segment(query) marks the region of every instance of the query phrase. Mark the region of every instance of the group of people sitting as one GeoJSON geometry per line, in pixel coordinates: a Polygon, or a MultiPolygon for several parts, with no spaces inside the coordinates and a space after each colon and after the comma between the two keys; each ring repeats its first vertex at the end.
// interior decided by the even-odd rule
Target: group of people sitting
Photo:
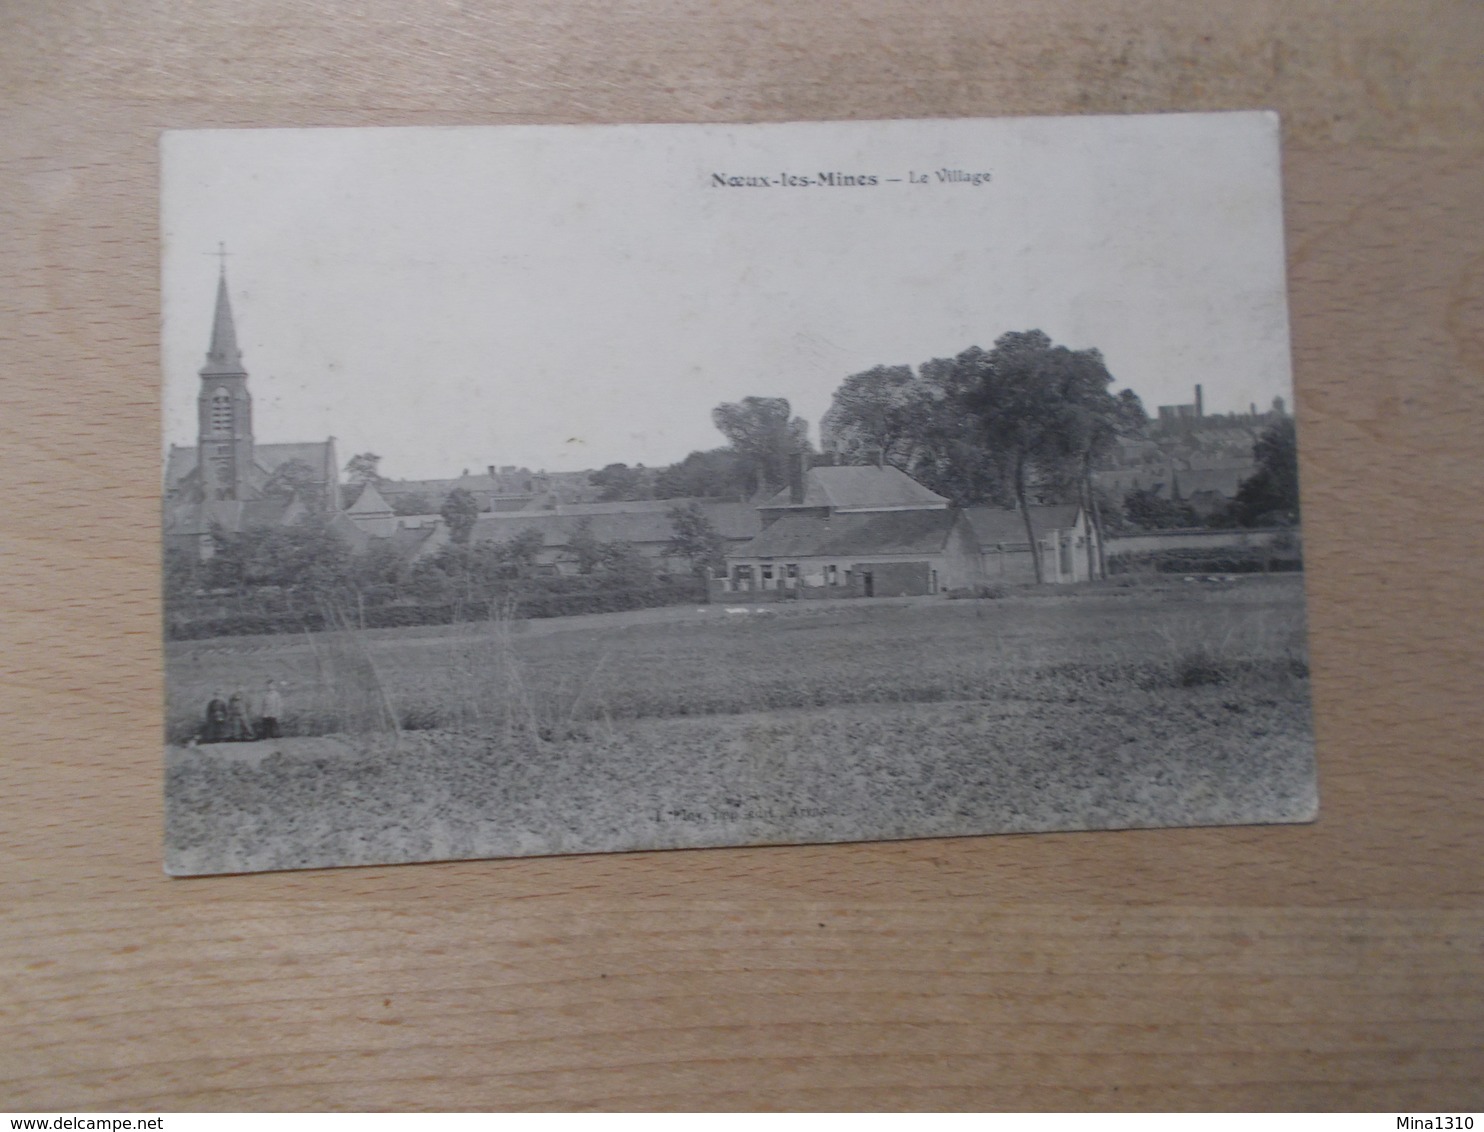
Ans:
{"type": "Polygon", "coordinates": [[[283,706],[282,696],[274,680],[268,679],[258,705],[258,711],[255,718],[247,697],[240,691],[234,693],[228,698],[220,691],[215,692],[208,703],[200,742],[206,743],[276,739],[281,737],[280,722],[283,706]]]}

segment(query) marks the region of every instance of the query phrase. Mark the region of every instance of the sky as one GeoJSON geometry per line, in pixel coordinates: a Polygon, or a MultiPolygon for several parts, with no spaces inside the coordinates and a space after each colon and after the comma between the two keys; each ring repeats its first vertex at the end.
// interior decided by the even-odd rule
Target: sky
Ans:
{"type": "Polygon", "coordinates": [[[1200,381],[1207,412],[1243,411],[1291,395],[1277,116],[1254,112],[1107,117],[770,124],[173,131],[162,138],[164,432],[166,443],[195,444],[195,407],[218,281],[220,244],[261,443],[335,438],[341,457],[374,450],[392,478],[431,478],[503,464],[564,472],[619,462],[660,466],[723,443],[710,410],[749,395],[785,397],[813,430],[844,377],[879,364],[916,364],[1035,327],[1069,348],[1100,348],[1118,388],[1134,388],[1148,407],[1191,401],[1200,381]],[[825,172],[876,183],[821,184],[825,172]]]}

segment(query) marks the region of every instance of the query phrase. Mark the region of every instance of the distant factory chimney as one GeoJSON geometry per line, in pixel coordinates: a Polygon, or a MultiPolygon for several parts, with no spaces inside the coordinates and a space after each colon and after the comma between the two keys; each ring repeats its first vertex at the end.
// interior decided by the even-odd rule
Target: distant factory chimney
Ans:
{"type": "Polygon", "coordinates": [[[1195,416],[1199,418],[1203,417],[1203,392],[1202,385],[1198,383],[1195,386],[1195,416]]]}

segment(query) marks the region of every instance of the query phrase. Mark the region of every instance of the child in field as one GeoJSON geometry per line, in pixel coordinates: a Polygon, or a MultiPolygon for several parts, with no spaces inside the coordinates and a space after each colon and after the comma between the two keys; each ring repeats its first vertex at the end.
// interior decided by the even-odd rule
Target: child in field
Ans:
{"type": "Polygon", "coordinates": [[[264,739],[277,739],[281,737],[279,722],[283,707],[283,700],[275,681],[271,678],[266,681],[266,689],[262,701],[260,737],[264,739]]]}
{"type": "Polygon", "coordinates": [[[245,741],[253,739],[253,735],[247,716],[246,700],[241,692],[235,692],[227,704],[226,737],[227,741],[245,741]]]}
{"type": "Polygon", "coordinates": [[[223,693],[217,690],[206,706],[205,721],[201,741],[207,743],[222,742],[226,736],[229,707],[223,693]]]}

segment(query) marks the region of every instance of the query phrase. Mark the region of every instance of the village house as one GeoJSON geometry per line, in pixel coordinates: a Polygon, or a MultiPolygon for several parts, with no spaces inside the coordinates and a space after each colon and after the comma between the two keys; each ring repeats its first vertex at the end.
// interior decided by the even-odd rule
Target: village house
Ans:
{"type": "Polygon", "coordinates": [[[895,467],[868,465],[795,468],[790,486],[758,506],[763,528],[750,542],[727,553],[727,574],[716,586],[721,593],[748,593],[755,597],[906,596],[970,588],[980,579],[979,551],[966,515],[895,467]]]}

